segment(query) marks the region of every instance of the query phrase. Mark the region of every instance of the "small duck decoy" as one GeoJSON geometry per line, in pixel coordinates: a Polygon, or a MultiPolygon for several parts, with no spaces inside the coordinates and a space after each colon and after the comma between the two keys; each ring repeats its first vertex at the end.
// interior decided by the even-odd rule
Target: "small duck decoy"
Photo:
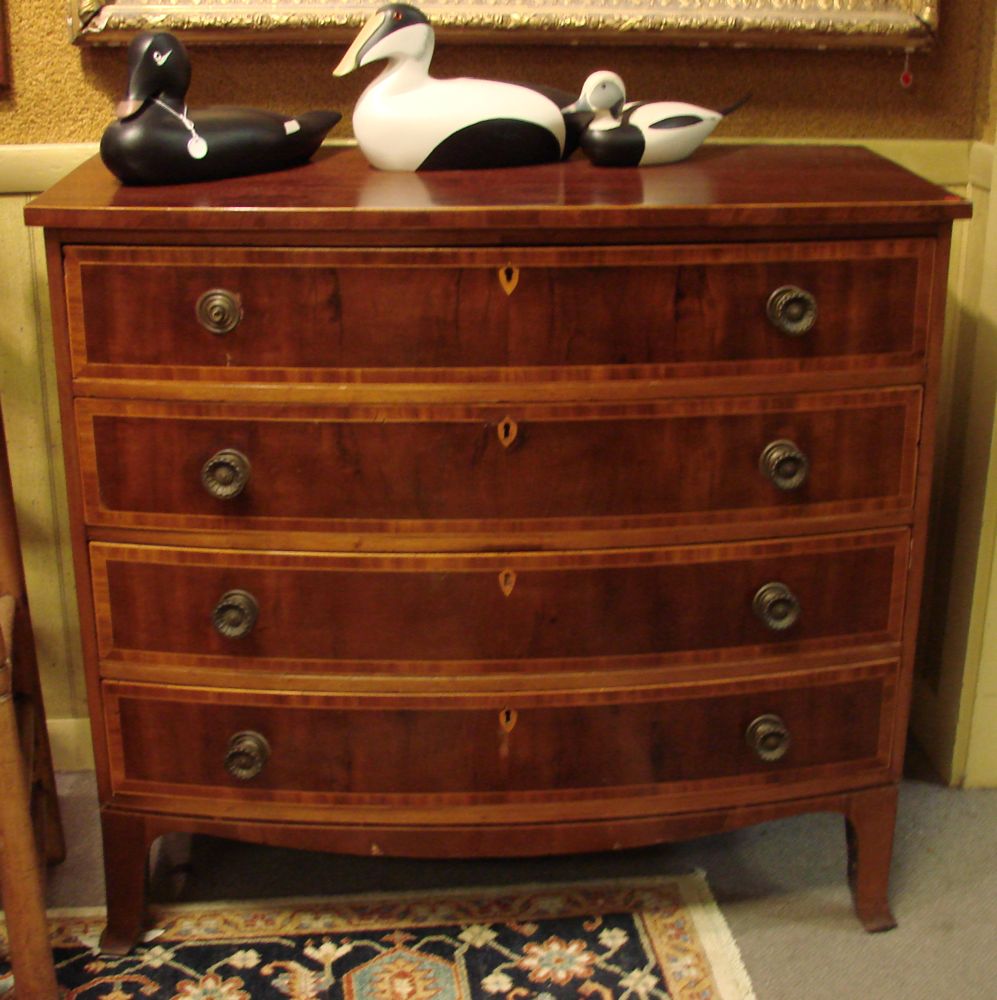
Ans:
{"type": "Polygon", "coordinates": [[[341,116],[337,111],[315,110],[293,117],[258,109],[219,107],[189,113],[185,101],[192,71],[186,50],[177,37],[165,32],[141,32],[131,41],[128,57],[128,81],[126,97],[117,107],[117,120],[108,126],[101,139],[100,152],[105,165],[125,184],[168,184],[208,180],[278,170],[304,162],[311,157],[341,116]]]}
{"type": "Polygon", "coordinates": [[[565,108],[565,112],[590,112],[595,113],[580,141],[583,152],[596,166],[643,166],[676,162],[690,156],[714,130],[721,120],[744,103],[747,97],[721,112],[682,102],[668,101],[627,102],[625,88],[620,75],[608,70],[598,70],[588,76],[577,101],[565,108]]]}
{"type": "Polygon", "coordinates": [[[354,108],[353,129],[361,150],[372,165],[383,170],[416,171],[505,167],[558,161],[575,150],[580,133],[579,115],[585,116],[582,125],[592,118],[591,113],[563,114],[561,110],[573,97],[549,88],[472,78],[435,79],[428,73],[436,38],[427,17],[417,8],[405,3],[391,3],[379,8],[366,22],[333,72],[338,77],[383,59],[389,63],[361,95],[354,108]]]}

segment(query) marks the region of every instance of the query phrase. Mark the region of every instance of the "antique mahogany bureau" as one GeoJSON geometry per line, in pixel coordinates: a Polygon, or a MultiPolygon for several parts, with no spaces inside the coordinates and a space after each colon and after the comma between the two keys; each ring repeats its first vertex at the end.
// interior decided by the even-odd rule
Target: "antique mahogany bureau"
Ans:
{"type": "Polygon", "coordinates": [[[868,930],[891,927],[887,885],[921,586],[950,225],[968,205],[861,148],[716,146],[672,167],[614,171],[579,162],[492,172],[389,174],[374,172],[355,149],[328,150],[294,171],[200,185],[124,189],[93,159],[28,206],[27,222],[45,226],[76,566],[100,793],[109,907],[106,950],[127,949],[142,925],[148,847],[161,833],[183,831],[342,852],[414,856],[528,855],[627,848],[819,810],[844,814],[856,911],[868,930]]]}

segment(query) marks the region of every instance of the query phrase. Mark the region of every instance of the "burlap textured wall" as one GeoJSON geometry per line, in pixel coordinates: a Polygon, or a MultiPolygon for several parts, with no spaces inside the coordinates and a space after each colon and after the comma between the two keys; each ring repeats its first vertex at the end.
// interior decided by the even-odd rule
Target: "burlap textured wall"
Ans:
{"type": "Polygon", "coordinates": [[[992,43],[991,54],[991,64],[988,78],[981,79],[980,94],[980,107],[977,112],[983,123],[979,137],[990,143],[997,141],[997,27],[994,22],[997,18],[997,5],[992,5],[989,15],[989,22],[987,26],[992,43]]]}
{"type": "MultiPolygon", "coordinates": [[[[854,138],[866,136],[994,140],[995,121],[994,0],[943,0],[941,43],[933,53],[913,56],[914,87],[905,91],[898,83],[904,56],[896,52],[828,52],[675,48],[657,46],[439,45],[432,69],[438,76],[473,75],[547,83],[575,92],[590,69],[608,67],[622,73],[632,97],[676,98],[721,108],[750,90],[754,99],[722,128],[725,136],[854,138]]],[[[124,83],[124,49],[100,47],[80,48],[68,44],[63,0],[4,0],[8,6],[13,82],[10,92],[0,99],[0,143],[50,143],[97,140],[124,83]]],[[[345,111],[345,120],[332,135],[349,135],[349,112],[362,86],[377,72],[373,67],[340,81],[329,75],[345,44],[341,45],[200,47],[193,50],[194,80],[189,97],[192,108],[211,103],[237,103],[294,112],[321,105],[345,111]]]]}

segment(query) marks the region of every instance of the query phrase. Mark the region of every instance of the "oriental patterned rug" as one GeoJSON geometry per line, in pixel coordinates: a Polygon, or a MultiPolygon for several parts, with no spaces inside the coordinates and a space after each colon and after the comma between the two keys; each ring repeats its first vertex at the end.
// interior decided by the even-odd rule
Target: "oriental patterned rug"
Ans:
{"type": "MultiPolygon", "coordinates": [[[[102,956],[95,949],[103,923],[101,911],[59,911],[51,915],[58,978],[68,1000],[254,1000],[267,997],[276,1000],[514,1000],[755,1000],[731,935],[700,874],[657,879],[392,894],[246,903],[179,905],[152,908],[154,927],[127,957],[102,956]]],[[[7,965],[0,965],[0,996],[14,997],[7,965]]]]}

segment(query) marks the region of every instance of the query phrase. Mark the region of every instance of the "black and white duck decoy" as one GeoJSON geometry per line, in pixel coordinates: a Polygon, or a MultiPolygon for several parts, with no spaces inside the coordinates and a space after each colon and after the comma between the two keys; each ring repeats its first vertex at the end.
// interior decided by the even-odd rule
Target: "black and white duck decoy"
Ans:
{"type": "MultiPolygon", "coordinates": [[[[362,152],[373,166],[383,170],[406,171],[505,167],[558,161],[575,149],[580,131],[577,114],[566,117],[561,110],[573,97],[550,88],[471,78],[435,79],[428,73],[436,39],[427,17],[417,8],[405,3],[391,3],[379,8],[366,22],[333,72],[338,77],[370,64],[387,59],[387,65],[361,95],[353,111],[353,130],[362,152]]],[[[592,114],[581,112],[583,126],[592,114]]]]}
{"type": "Polygon", "coordinates": [[[588,76],[577,101],[565,108],[566,112],[595,113],[581,139],[582,150],[596,166],[643,166],[676,162],[686,158],[696,151],[723,118],[742,105],[747,97],[723,111],[716,111],[679,101],[645,101],[627,102],[624,83],[619,75],[609,70],[598,70],[588,76]]]}
{"type": "Polygon", "coordinates": [[[99,145],[104,164],[125,184],[166,184],[209,180],[281,169],[307,161],[342,115],[335,111],[315,110],[293,117],[251,108],[217,107],[189,113],[185,100],[191,77],[191,65],[185,48],[176,36],[164,32],[140,32],[131,42],[128,55],[128,81],[126,97],[117,107],[117,120],[107,127],[99,145]]]}

